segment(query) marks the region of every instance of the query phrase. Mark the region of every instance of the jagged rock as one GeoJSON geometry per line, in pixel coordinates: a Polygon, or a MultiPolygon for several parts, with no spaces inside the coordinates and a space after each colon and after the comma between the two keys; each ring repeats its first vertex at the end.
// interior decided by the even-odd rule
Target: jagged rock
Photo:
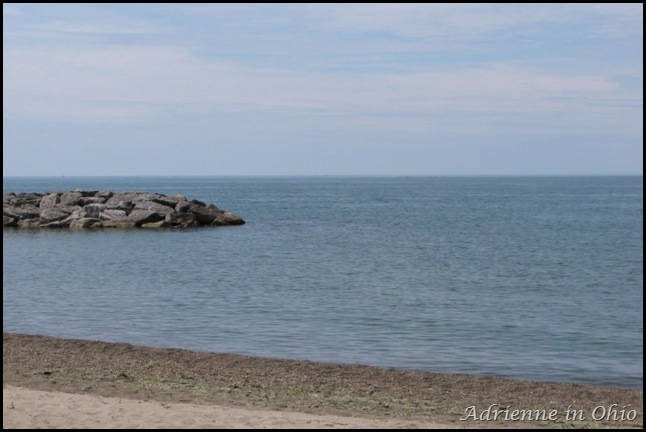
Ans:
{"type": "Polygon", "coordinates": [[[3,227],[40,228],[116,228],[136,227],[151,228],[174,227],[195,227],[205,225],[240,225],[246,223],[241,218],[212,204],[208,205],[198,200],[188,200],[181,194],[169,196],[157,193],[137,192],[118,192],[75,189],[67,192],[27,193],[16,194],[11,192],[3,192],[3,227]]]}
{"type": "Polygon", "coordinates": [[[43,209],[47,209],[52,208],[59,204],[61,200],[59,194],[55,193],[49,193],[45,195],[44,195],[40,201],[39,206],[39,208],[43,209]]]}
{"type": "Polygon", "coordinates": [[[137,196],[137,192],[117,192],[112,195],[106,202],[106,206],[109,208],[113,208],[125,210],[130,211],[134,205],[133,203],[128,210],[126,203],[131,203],[137,196]]]}
{"type": "Polygon", "coordinates": [[[181,202],[185,202],[186,200],[185,196],[180,194],[170,196],[166,196],[160,195],[155,197],[152,201],[169,207],[175,208],[177,204],[181,202]]]}
{"type": "Polygon", "coordinates": [[[156,212],[147,210],[139,209],[135,209],[130,212],[127,218],[135,223],[135,226],[140,226],[145,223],[156,222],[163,219],[164,217],[156,212]]]}
{"type": "Polygon", "coordinates": [[[192,202],[197,200],[193,200],[186,205],[181,207],[180,212],[188,212],[194,214],[198,221],[202,225],[211,225],[214,220],[218,217],[220,210],[207,207],[205,203],[203,207],[199,202],[198,203],[192,202]]]}
{"type": "Polygon", "coordinates": [[[36,206],[32,204],[24,204],[20,203],[19,205],[3,207],[3,214],[8,215],[6,216],[17,218],[18,220],[35,219],[39,219],[41,210],[36,206]]]}
{"type": "Polygon", "coordinates": [[[99,219],[91,218],[82,218],[78,219],[75,219],[70,222],[69,227],[72,228],[98,228],[102,227],[102,223],[99,219]]]}
{"type": "Polygon", "coordinates": [[[15,193],[11,192],[3,192],[3,206],[8,205],[10,205],[11,199],[12,201],[15,197],[15,193]]]}
{"type": "Polygon", "coordinates": [[[33,205],[38,206],[43,195],[35,193],[20,193],[14,196],[10,201],[11,206],[18,206],[33,205]]]}
{"type": "Polygon", "coordinates": [[[82,197],[77,200],[77,204],[81,206],[85,206],[91,204],[104,204],[107,200],[107,198],[103,197],[89,196],[91,197],[82,197]]]}
{"type": "Polygon", "coordinates": [[[134,210],[146,210],[155,212],[165,216],[175,210],[173,208],[163,204],[161,204],[155,201],[137,201],[134,207],[134,210]]]}
{"type": "Polygon", "coordinates": [[[46,208],[41,211],[40,216],[40,225],[48,224],[54,222],[61,221],[69,217],[70,213],[62,209],[52,208],[46,208]]]}
{"type": "Polygon", "coordinates": [[[22,219],[17,221],[17,226],[21,228],[38,228],[40,225],[40,220],[39,218],[35,218],[33,219],[22,219]]]}
{"type": "Polygon", "coordinates": [[[133,202],[137,203],[138,202],[152,201],[157,198],[161,196],[160,194],[148,193],[143,192],[139,192],[135,198],[134,197],[133,202]]]}
{"type": "Polygon", "coordinates": [[[75,191],[71,191],[73,192],[66,192],[61,195],[60,200],[61,204],[64,205],[76,205],[78,200],[82,197],[82,193],[75,191]]]}
{"type": "Polygon", "coordinates": [[[127,218],[127,214],[124,210],[112,209],[105,209],[99,214],[99,218],[103,221],[115,221],[124,220],[127,218]]]}
{"type": "Polygon", "coordinates": [[[128,213],[133,209],[134,205],[131,201],[123,201],[123,200],[113,204],[107,204],[108,209],[113,209],[126,211],[126,213],[128,213]]]}
{"type": "Polygon", "coordinates": [[[211,224],[216,226],[231,225],[241,225],[245,223],[241,218],[227,211],[224,211],[215,218],[211,224]]]}
{"type": "Polygon", "coordinates": [[[19,221],[15,218],[10,217],[5,215],[3,215],[3,227],[8,227],[17,226],[17,221],[19,221]]]}
{"type": "Polygon", "coordinates": [[[165,220],[169,225],[174,226],[183,227],[181,228],[190,227],[194,227],[201,226],[196,216],[192,213],[182,213],[175,211],[166,215],[165,220]]]}
{"type": "Polygon", "coordinates": [[[104,191],[97,192],[96,197],[103,198],[106,200],[107,200],[113,196],[113,192],[112,192],[108,190],[102,190],[104,191]]]}
{"type": "Polygon", "coordinates": [[[102,211],[106,210],[106,206],[107,205],[98,203],[96,204],[88,204],[84,206],[83,205],[82,212],[84,213],[84,217],[90,218],[99,219],[99,216],[102,211]]]}

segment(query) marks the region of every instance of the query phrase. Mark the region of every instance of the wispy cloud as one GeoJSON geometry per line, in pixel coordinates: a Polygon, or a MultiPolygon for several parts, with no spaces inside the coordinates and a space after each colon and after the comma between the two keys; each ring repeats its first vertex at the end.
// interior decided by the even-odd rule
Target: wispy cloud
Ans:
{"type": "MultiPolygon", "coordinates": [[[[488,141],[543,134],[549,128],[570,136],[629,136],[637,142],[643,137],[643,4],[314,4],[108,4],[59,5],[3,4],[3,116],[29,123],[69,120],[68,125],[99,120],[104,124],[144,123],[163,129],[170,113],[179,115],[192,131],[211,127],[208,121],[200,123],[192,119],[225,118],[231,140],[250,129],[246,119],[253,117],[257,125],[324,141],[322,133],[338,140],[342,130],[348,146],[370,146],[360,142],[368,129],[372,138],[405,134],[410,142],[425,143],[429,132],[449,139],[470,134],[488,141]]],[[[253,136],[273,141],[270,135],[256,131],[253,136]]],[[[286,137],[279,146],[289,146],[286,137]]]]}
{"type": "MultiPolygon", "coordinates": [[[[274,68],[253,68],[232,63],[199,58],[187,50],[157,47],[104,47],[100,49],[50,52],[41,50],[4,50],[3,55],[3,72],[7,86],[4,90],[5,108],[12,111],[37,112],[47,106],[59,115],[64,112],[87,116],[95,112],[100,116],[105,110],[99,108],[100,100],[112,106],[109,112],[114,112],[114,103],[160,104],[165,105],[190,104],[245,105],[255,108],[319,109],[353,112],[428,112],[449,110],[471,112],[534,112],[553,110],[595,109],[597,99],[634,102],[639,96],[622,93],[617,83],[610,78],[598,75],[560,75],[503,65],[444,69],[430,68],[412,72],[355,74],[341,73],[310,73],[274,68]],[[95,102],[95,108],[87,108],[90,101],[95,102]],[[43,104],[47,99],[58,104],[43,104]]],[[[131,109],[124,109],[124,116],[131,116],[131,109]]],[[[151,114],[159,110],[151,108],[151,114]]]]}
{"type": "Polygon", "coordinates": [[[58,21],[52,21],[44,24],[41,28],[41,32],[46,33],[68,33],[85,35],[92,34],[122,35],[141,34],[150,34],[160,32],[160,26],[147,23],[135,22],[130,23],[98,22],[89,22],[85,23],[58,21]]]}

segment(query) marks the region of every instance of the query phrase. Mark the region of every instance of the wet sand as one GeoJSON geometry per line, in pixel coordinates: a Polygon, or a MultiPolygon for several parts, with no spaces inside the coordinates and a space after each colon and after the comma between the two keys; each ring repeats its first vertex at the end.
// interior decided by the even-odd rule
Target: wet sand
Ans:
{"type": "Polygon", "coordinates": [[[459,374],[444,374],[373,367],[263,358],[237,355],[154,348],[125,344],[3,333],[3,424],[5,428],[57,428],[70,427],[93,428],[171,428],[429,428],[520,427],[561,428],[616,427],[641,428],[643,424],[643,391],[558,383],[515,380],[459,374]],[[532,416],[531,420],[520,420],[523,415],[532,416]]]}

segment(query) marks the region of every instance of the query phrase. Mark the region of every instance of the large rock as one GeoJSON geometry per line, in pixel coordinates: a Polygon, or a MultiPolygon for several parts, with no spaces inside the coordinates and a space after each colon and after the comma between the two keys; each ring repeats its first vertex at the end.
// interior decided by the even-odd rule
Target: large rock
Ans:
{"type": "Polygon", "coordinates": [[[3,227],[10,227],[17,226],[18,219],[17,218],[13,218],[5,215],[3,215],[3,227]]]}
{"type": "Polygon", "coordinates": [[[107,209],[105,204],[95,203],[97,204],[88,204],[84,206],[83,206],[82,210],[84,214],[84,217],[98,219],[100,215],[100,213],[107,209]]]}
{"type": "Polygon", "coordinates": [[[41,211],[40,216],[40,224],[45,225],[54,222],[61,221],[69,217],[70,213],[62,209],[54,208],[46,208],[41,211]]]}
{"type": "Polygon", "coordinates": [[[164,215],[164,216],[174,211],[174,208],[160,203],[156,201],[139,201],[135,203],[134,210],[146,210],[155,212],[164,215]]]}
{"type": "Polygon", "coordinates": [[[22,203],[16,206],[3,206],[3,214],[8,216],[17,218],[18,220],[37,219],[40,217],[41,210],[36,206],[32,204],[22,204],[22,203]]]}
{"type": "Polygon", "coordinates": [[[106,202],[106,207],[112,209],[131,210],[135,205],[131,203],[137,196],[137,192],[117,192],[112,195],[106,202]]]}
{"type": "Polygon", "coordinates": [[[126,220],[127,216],[127,212],[123,210],[113,209],[105,209],[100,213],[99,218],[103,221],[121,221],[126,220]]]}
{"type": "Polygon", "coordinates": [[[58,193],[49,193],[42,197],[40,201],[39,206],[41,209],[48,209],[52,208],[56,206],[61,202],[60,197],[58,193]]]}
{"type": "Polygon", "coordinates": [[[188,201],[185,196],[179,194],[168,196],[158,193],[136,192],[112,192],[108,190],[75,190],[66,192],[28,193],[17,194],[10,192],[3,192],[3,227],[42,228],[64,228],[136,227],[149,228],[176,227],[178,228],[204,226],[239,225],[246,223],[243,219],[227,211],[195,199],[188,201]]]}
{"type": "Polygon", "coordinates": [[[61,205],[77,205],[78,200],[83,197],[82,193],[78,191],[73,191],[69,192],[66,192],[61,195],[60,200],[61,205]]]}
{"type": "Polygon", "coordinates": [[[169,225],[183,228],[188,227],[196,227],[201,225],[194,213],[182,213],[175,211],[166,215],[165,220],[169,225]]]}
{"type": "Polygon", "coordinates": [[[221,226],[230,225],[241,225],[245,223],[245,222],[242,218],[227,211],[224,211],[215,218],[211,225],[221,226]]]}
{"type": "Polygon", "coordinates": [[[81,206],[85,206],[91,204],[102,204],[106,202],[107,198],[103,197],[89,196],[87,197],[82,197],[77,200],[77,204],[81,206]]]}
{"type": "Polygon", "coordinates": [[[129,212],[128,219],[134,222],[136,226],[140,226],[145,223],[157,222],[164,219],[164,216],[156,212],[142,209],[136,209],[129,212]]]}
{"type": "Polygon", "coordinates": [[[33,219],[22,219],[17,221],[17,226],[20,228],[36,228],[40,227],[40,220],[39,218],[35,218],[33,219]]]}
{"type": "Polygon", "coordinates": [[[43,194],[31,193],[20,193],[9,198],[9,205],[14,206],[26,206],[24,205],[38,206],[42,198],[43,194]]]}

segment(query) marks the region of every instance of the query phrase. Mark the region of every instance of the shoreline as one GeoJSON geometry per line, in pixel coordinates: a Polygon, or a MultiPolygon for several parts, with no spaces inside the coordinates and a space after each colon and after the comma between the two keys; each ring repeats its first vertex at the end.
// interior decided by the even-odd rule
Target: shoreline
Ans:
{"type": "Polygon", "coordinates": [[[643,427],[643,390],[637,390],[552,382],[525,381],[503,378],[392,369],[371,366],[274,359],[233,354],[223,354],[174,349],[10,333],[3,332],[3,386],[5,391],[13,391],[17,388],[53,392],[162,404],[180,404],[326,416],[391,422],[387,427],[397,427],[392,421],[408,422],[406,427],[576,427],[616,427],[639,428],[643,427]],[[540,417],[522,420],[519,414],[528,414],[540,417]]]}

